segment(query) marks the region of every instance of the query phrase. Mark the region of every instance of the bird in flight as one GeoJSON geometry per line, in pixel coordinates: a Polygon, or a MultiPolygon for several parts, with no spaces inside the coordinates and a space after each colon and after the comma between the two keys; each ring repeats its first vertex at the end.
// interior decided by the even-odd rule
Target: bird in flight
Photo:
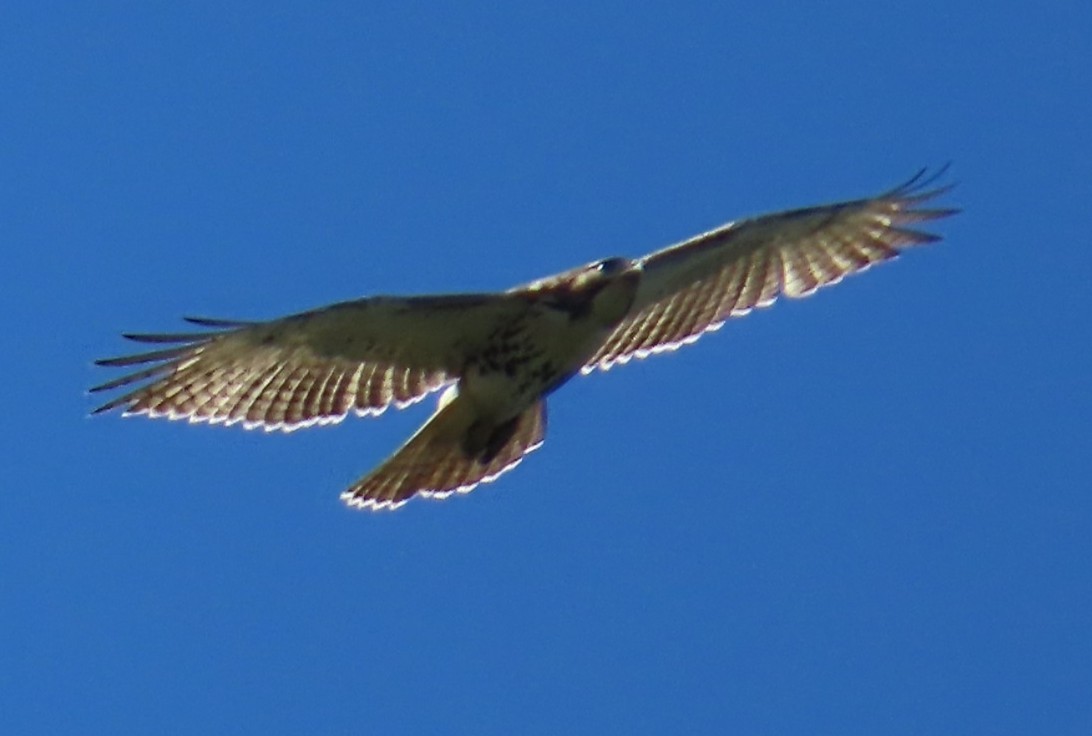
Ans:
{"type": "Polygon", "coordinates": [[[392,405],[401,409],[444,387],[435,413],[398,451],[340,495],[352,508],[394,509],[416,495],[437,497],[466,492],[514,467],[545,440],[547,397],[573,377],[686,345],[730,319],[771,304],[779,295],[799,298],[897,255],[901,250],[940,239],[915,228],[917,224],[959,212],[929,203],[951,189],[921,171],[905,184],[874,197],[777,213],[732,222],[640,258],[608,258],[498,293],[361,298],[261,323],[187,317],[201,332],[123,335],[133,341],[167,346],[147,352],[96,361],[101,366],[139,369],[90,389],[99,392],[125,388],[125,392],[93,410],[97,414],[120,408],[127,414],[286,431],[339,421],[350,413],[376,416],[392,405]]]}

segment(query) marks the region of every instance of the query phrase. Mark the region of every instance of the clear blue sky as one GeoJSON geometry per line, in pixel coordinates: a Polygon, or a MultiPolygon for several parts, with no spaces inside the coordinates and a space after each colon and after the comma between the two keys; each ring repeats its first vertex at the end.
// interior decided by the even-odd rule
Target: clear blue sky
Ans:
{"type": "Polygon", "coordinates": [[[0,508],[0,729],[5,734],[249,733],[1086,734],[1092,732],[1092,311],[1089,307],[1092,95],[1092,13],[1087,2],[945,3],[572,4],[366,3],[8,3],[0,13],[0,221],[5,417],[0,508]],[[818,294],[740,319],[682,352],[574,382],[553,398],[547,445],[501,481],[445,503],[416,501],[393,515],[347,511],[337,492],[392,451],[431,411],[430,406],[287,436],[105,416],[89,420],[86,388],[110,376],[91,361],[126,350],[118,332],[174,330],[183,313],[261,319],[361,295],[499,289],[603,256],[640,254],[743,215],[872,194],[950,159],[961,216],[936,226],[947,240],[818,294]]]}

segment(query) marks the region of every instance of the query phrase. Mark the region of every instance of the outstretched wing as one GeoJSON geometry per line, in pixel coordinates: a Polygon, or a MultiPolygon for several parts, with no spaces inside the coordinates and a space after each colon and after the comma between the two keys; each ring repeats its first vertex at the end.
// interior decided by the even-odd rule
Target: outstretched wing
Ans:
{"type": "Polygon", "coordinates": [[[912,229],[914,224],[956,214],[958,209],[925,207],[925,203],[949,191],[952,185],[929,188],[945,170],[925,179],[924,170],[904,184],[877,197],[762,216],[728,224],[640,259],[642,279],[631,311],[583,368],[584,373],[678,347],[698,339],[704,332],[717,329],[729,317],[746,315],[755,307],[769,306],[778,296],[801,297],[897,255],[902,249],[939,240],[938,236],[912,229]]]}
{"type": "Polygon", "coordinates": [[[313,423],[338,421],[352,409],[361,414],[378,414],[391,404],[402,407],[457,379],[466,356],[484,344],[494,326],[526,308],[524,301],[500,295],[460,295],[406,298],[377,297],[343,303],[267,322],[249,323],[193,318],[187,320],[211,330],[184,334],[128,334],[124,336],[138,342],[173,345],[153,352],[100,360],[96,364],[113,367],[148,366],[93,388],[92,392],[107,391],[150,381],[96,408],[94,414],[122,407],[126,415],[141,414],[194,421],[288,430],[313,423]]]}

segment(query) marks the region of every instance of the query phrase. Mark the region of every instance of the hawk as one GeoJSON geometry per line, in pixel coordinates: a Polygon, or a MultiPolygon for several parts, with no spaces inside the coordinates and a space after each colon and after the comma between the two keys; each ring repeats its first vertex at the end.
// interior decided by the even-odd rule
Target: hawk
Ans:
{"type": "Polygon", "coordinates": [[[952,188],[934,185],[943,170],[928,178],[923,170],[903,185],[874,197],[759,216],[727,224],[640,258],[608,258],[498,293],[361,298],[261,323],[187,317],[201,332],[123,335],[130,340],[162,346],[149,352],[99,360],[97,365],[139,369],[90,389],[94,392],[128,389],[94,410],[96,414],[119,408],[126,414],[287,431],[340,421],[350,413],[376,416],[392,405],[401,409],[444,387],[436,412],[398,451],[340,495],[353,508],[394,509],[416,495],[444,497],[495,479],[544,442],[547,397],[573,377],[686,345],[732,318],[771,304],[778,296],[801,297],[895,256],[903,249],[940,239],[913,226],[959,212],[927,204],[952,188]]]}

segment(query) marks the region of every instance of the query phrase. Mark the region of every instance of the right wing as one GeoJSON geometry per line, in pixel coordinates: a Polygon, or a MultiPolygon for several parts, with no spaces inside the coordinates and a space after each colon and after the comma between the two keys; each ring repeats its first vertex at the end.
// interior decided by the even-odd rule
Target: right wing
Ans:
{"type": "Polygon", "coordinates": [[[872,198],[776,213],[731,223],[640,259],[643,276],[631,311],[583,368],[584,373],[676,348],[720,327],[726,319],[748,314],[753,308],[768,306],[780,295],[799,298],[897,255],[903,249],[939,240],[937,236],[915,229],[917,224],[958,213],[957,209],[926,205],[952,187],[929,188],[945,169],[930,177],[923,178],[924,170],[903,185],[872,198]]]}
{"type": "Polygon", "coordinates": [[[96,408],[93,414],[123,407],[125,415],[141,414],[200,422],[220,423],[288,430],[312,424],[338,421],[353,409],[359,414],[379,414],[391,404],[404,407],[458,378],[467,355],[481,348],[497,324],[519,316],[527,302],[500,294],[405,297],[376,297],[347,302],[271,321],[250,323],[187,317],[188,321],[212,330],[182,334],[126,334],[126,338],[139,342],[173,345],[156,351],[95,361],[98,365],[117,367],[152,365],[90,389],[96,393],[152,380],[96,408]]]}

